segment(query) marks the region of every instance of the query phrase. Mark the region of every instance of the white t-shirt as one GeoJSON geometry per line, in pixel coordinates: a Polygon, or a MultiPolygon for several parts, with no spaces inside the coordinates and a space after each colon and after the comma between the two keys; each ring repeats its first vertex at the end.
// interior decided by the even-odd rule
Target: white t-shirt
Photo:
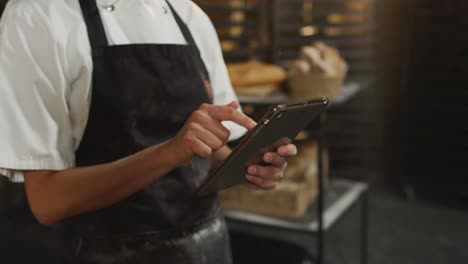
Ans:
{"type": "MultiPolygon", "coordinates": [[[[13,181],[24,181],[21,170],[63,170],[74,166],[75,151],[81,140],[88,118],[91,91],[92,61],[88,36],[78,0],[10,0],[0,23],[0,174],[5,175],[13,181]]],[[[121,0],[116,2],[114,11],[104,8],[117,0],[96,0],[100,11],[110,45],[138,43],[186,44],[183,36],[173,16],[164,0],[121,0]]],[[[236,99],[227,72],[216,31],[206,14],[195,4],[188,0],[170,0],[172,5],[190,29],[209,73],[214,93],[214,104],[226,104],[236,99]]],[[[223,123],[231,132],[231,139],[239,138],[246,130],[230,122],[223,123]]]]}

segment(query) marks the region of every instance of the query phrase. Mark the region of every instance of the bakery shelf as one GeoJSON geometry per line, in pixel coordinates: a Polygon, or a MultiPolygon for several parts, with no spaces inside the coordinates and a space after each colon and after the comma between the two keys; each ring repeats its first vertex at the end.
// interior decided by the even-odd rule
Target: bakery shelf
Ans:
{"type": "MultiPolygon", "coordinates": [[[[355,95],[361,91],[367,88],[372,81],[369,79],[364,79],[360,80],[350,80],[346,82],[343,86],[341,94],[333,100],[330,100],[330,106],[336,105],[344,103],[350,99],[355,95]]],[[[273,104],[279,104],[287,102],[291,100],[287,94],[283,92],[279,92],[268,96],[248,96],[238,95],[239,102],[242,104],[262,104],[266,105],[273,104]]]]}
{"type": "Polygon", "coordinates": [[[361,245],[361,263],[366,263],[367,247],[367,195],[368,185],[363,182],[336,179],[330,181],[324,193],[324,210],[322,215],[323,223],[322,230],[319,230],[318,204],[318,200],[310,206],[306,213],[301,219],[293,220],[269,217],[245,212],[230,210],[225,210],[225,214],[229,230],[233,231],[285,242],[293,244],[302,248],[307,252],[311,261],[319,263],[323,263],[323,254],[324,232],[331,228],[335,222],[347,212],[351,207],[359,202],[362,202],[361,211],[360,231],[361,233],[360,241],[361,245]]]}
{"type": "MultiPolygon", "coordinates": [[[[246,231],[250,232],[253,226],[251,224],[267,227],[279,228],[303,232],[317,232],[318,228],[317,204],[313,203],[309,208],[303,218],[297,220],[293,220],[269,217],[241,211],[233,210],[225,210],[225,215],[229,222],[231,229],[237,231],[246,231]],[[248,222],[248,225],[243,224],[248,222]]],[[[325,204],[325,208],[323,216],[323,230],[327,230],[354,204],[358,201],[361,196],[368,188],[366,183],[339,179],[341,180],[331,180],[326,190],[324,200],[325,204]]]]}
{"type": "MultiPolygon", "coordinates": [[[[303,248],[309,254],[309,260],[320,264],[324,264],[326,232],[351,206],[359,202],[362,204],[360,227],[361,233],[360,237],[361,245],[360,249],[361,263],[367,264],[367,183],[342,180],[331,180],[326,189],[321,159],[323,155],[318,155],[318,195],[316,201],[312,204],[303,218],[296,221],[262,216],[244,212],[227,210],[226,217],[230,230],[267,238],[291,243],[303,248]]],[[[349,78],[345,83],[339,96],[330,101],[329,109],[344,104],[369,87],[373,81],[372,78],[365,78],[353,79],[349,78]]],[[[284,93],[281,93],[265,97],[239,96],[239,102],[245,106],[254,106],[252,115],[258,115],[261,109],[273,104],[287,103],[292,100],[284,93]]],[[[306,128],[310,138],[317,140],[319,153],[323,153],[326,143],[327,134],[323,126],[327,119],[327,110],[306,128]]]]}

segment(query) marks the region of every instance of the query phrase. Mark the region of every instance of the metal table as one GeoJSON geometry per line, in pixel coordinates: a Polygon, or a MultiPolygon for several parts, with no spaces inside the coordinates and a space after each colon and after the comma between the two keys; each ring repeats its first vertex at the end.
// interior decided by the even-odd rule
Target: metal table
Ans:
{"type": "Polygon", "coordinates": [[[276,240],[284,241],[304,248],[312,261],[323,263],[324,251],[323,244],[325,240],[323,234],[326,231],[353,205],[358,202],[362,202],[360,228],[361,235],[360,239],[361,253],[361,263],[366,263],[367,259],[367,192],[368,188],[367,183],[344,180],[331,180],[324,195],[324,206],[321,219],[318,207],[318,201],[310,206],[304,216],[300,219],[292,220],[276,218],[239,211],[231,210],[226,210],[225,213],[228,225],[230,230],[276,240]],[[318,226],[322,226],[321,230],[318,226]]]}

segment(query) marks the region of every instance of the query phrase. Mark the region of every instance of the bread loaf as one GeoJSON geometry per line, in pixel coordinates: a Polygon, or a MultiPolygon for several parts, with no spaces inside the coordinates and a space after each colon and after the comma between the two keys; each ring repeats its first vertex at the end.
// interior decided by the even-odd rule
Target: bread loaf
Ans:
{"type": "Polygon", "coordinates": [[[270,64],[266,64],[255,61],[252,61],[244,63],[238,63],[228,64],[228,71],[233,85],[235,89],[239,89],[248,88],[257,85],[277,84],[283,82],[286,78],[286,73],[281,67],[274,65],[270,64]]]}

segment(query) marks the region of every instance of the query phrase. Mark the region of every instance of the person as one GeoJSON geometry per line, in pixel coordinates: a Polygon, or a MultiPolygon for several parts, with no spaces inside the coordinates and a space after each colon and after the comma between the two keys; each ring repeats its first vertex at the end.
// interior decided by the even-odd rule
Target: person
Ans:
{"type": "MultiPolygon", "coordinates": [[[[187,0],[9,0],[0,24],[0,175],[0,236],[2,252],[11,257],[2,257],[2,263],[18,263],[35,261],[53,263],[217,263],[231,263],[227,229],[215,194],[203,197],[193,195],[214,164],[222,162],[230,152],[226,142],[240,137],[256,123],[242,113],[231,86],[215,29],[209,19],[197,5],[187,0]]],[[[265,163],[248,167],[245,176],[250,188],[273,189],[284,173],[287,158],[296,154],[296,146],[287,142],[263,156],[265,163]]]]}

